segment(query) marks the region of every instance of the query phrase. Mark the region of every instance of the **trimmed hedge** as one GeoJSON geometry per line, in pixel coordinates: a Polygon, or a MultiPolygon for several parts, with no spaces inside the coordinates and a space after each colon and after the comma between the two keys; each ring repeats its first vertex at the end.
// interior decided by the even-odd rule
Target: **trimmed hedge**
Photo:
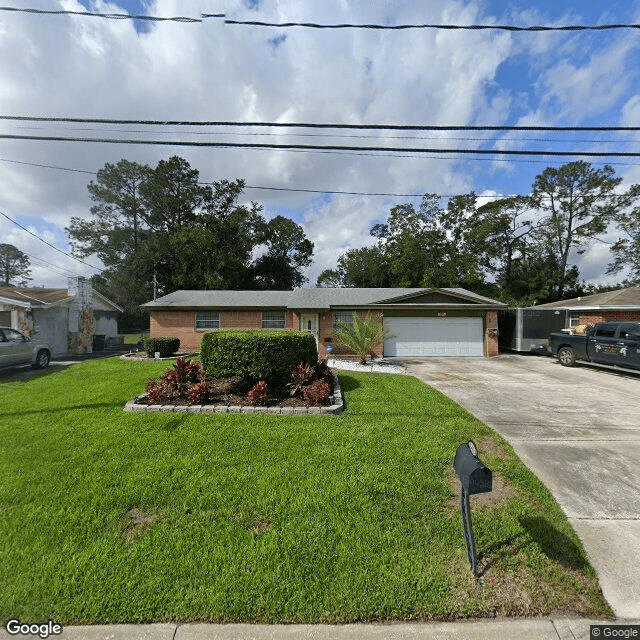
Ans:
{"type": "Polygon", "coordinates": [[[283,376],[288,376],[296,363],[307,362],[314,366],[318,363],[318,353],[314,336],[310,332],[263,330],[220,330],[205,333],[201,339],[200,357],[206,374],[216,378],[235,376],[259,380],[268,380],[283,376]]]}
{"type": "Polygon", "coordinates": [[[145,350],[149,357],[154,357],[155,352],[160,352],[160,358],[169,357],[176,353],[180,346],[180,340],[176,337],[160,337],[156,338],[149,338],[145,340],[145,350]]]}

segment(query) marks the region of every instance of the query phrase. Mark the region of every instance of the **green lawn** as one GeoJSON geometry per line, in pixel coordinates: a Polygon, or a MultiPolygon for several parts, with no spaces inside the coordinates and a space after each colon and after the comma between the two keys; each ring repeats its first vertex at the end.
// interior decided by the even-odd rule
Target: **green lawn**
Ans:
{"type": "Polygon", "coordinates": [[[340,373],[348,410],[341,416],[200,415],[124,413],[121,407],[166,367],[166,363],[127,362],[112,358],[85,362],[23,382],[0,382],[0,619],[53,620],[62,624],[169,621],[337,622],[551,614],[611,615],[578,539],[547,490],[516,458],[508,444],[453,402],[409,376],[340,373]],[[458,444],[473,437],[481,457],[506,484],[492,506],[472,506],[482,576],[478,582],[471,577],[456,498],[452,460],[458,444]]]}
{"type": "Polygon", "coordinates": [[[146,331],[145,332],[131,333],[123,334],[124,340],[124,344],[129,345],[135,345],[141,340],[148,338],[150,332],[146,331]]]}

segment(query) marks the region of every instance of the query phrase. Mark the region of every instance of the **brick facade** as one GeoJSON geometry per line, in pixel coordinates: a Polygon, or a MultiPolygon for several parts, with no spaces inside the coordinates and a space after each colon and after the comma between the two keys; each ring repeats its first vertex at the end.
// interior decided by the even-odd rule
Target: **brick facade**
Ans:
{"type": "MultiPolygon", "coordinates": [[[[199,351],[202,335],[212,329],[195,329],[196,312],[192,310],[158,310],[150,309],[150,337],[179,337],[181,351],[199,351]]],[[[285,330],[300,330],[300,317],[303,313],[318,314],[318,351],[321,358],[329,356],[325,348],[329,344],[333,346],[333,353],[346,357],[355,357],[344,348],[339,346],[332,337],[333,329],[333,312],[326,310],[289,311],[285,311],[285,330]]],[[[253,310],[237,310],[232,311],[220,311],[220,329],[260,329],[262,325],[262,312],[253,310]]],[[[484,333],[485,355],[490,357],[498,355],[497,320],[497,311],[485,311],[484,316],[484,333]]],[[[384,312],[361,310],[357,311],[362,321],[369,312],[372,319],[382,322],[384,312]]],[[[374,349],[374,356],[383,356],[383,344],[374,349]]]]}
{"type": "Polygon", "coordinates": [[[484,330],[485,335],[484,339],[485,345],[485,356],[492,357],[499,355],[498,340],[498,311],[485,311],[484,330]]]}
{"type": "Polygon", "coordinates": [[[640,310],[618,311],[604,311],[588,310],[590,311],[581,312],[579,318],[579,325],[589,325],[606,322],[640,321],[640,310]]]}

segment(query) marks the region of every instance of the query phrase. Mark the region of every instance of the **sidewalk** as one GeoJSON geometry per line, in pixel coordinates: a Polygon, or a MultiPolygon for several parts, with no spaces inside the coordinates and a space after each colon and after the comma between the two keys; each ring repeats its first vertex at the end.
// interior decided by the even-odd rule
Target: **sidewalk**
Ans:
{"type": "MultiPolygon", "coordinates": [[[[610,622],[558,617],[559,618],[504,619],[443,623],[406,623],[327,625],[263,625],[241,624],[171,624],[72,626],[66,627],[61,635],[48,637],[67,640],[388,640],[590,640],[590,625],[595,624],[621,625],[640,624],[640,619],[610,622]]],[[[10,635],[3,627],[0,631],[0,640],[6,640],[10,638],[45,637],[36,635],[26,636],[10,635]]],[[[640,637],[640,630],[637,636],[616,636],[621,637],[640,637]]],[[[609,637],[601,632],[599,637],[609,637]]]]}

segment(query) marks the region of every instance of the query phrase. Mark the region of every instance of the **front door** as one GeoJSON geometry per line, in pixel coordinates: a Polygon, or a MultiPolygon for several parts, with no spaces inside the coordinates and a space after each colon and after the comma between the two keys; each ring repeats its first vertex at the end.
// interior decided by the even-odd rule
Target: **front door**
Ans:
{"type": "Polygon", "coordinates": [[[318,344],[318,314],[301,314],[301,330],[306,331],[312,332],[318,344]]]}

